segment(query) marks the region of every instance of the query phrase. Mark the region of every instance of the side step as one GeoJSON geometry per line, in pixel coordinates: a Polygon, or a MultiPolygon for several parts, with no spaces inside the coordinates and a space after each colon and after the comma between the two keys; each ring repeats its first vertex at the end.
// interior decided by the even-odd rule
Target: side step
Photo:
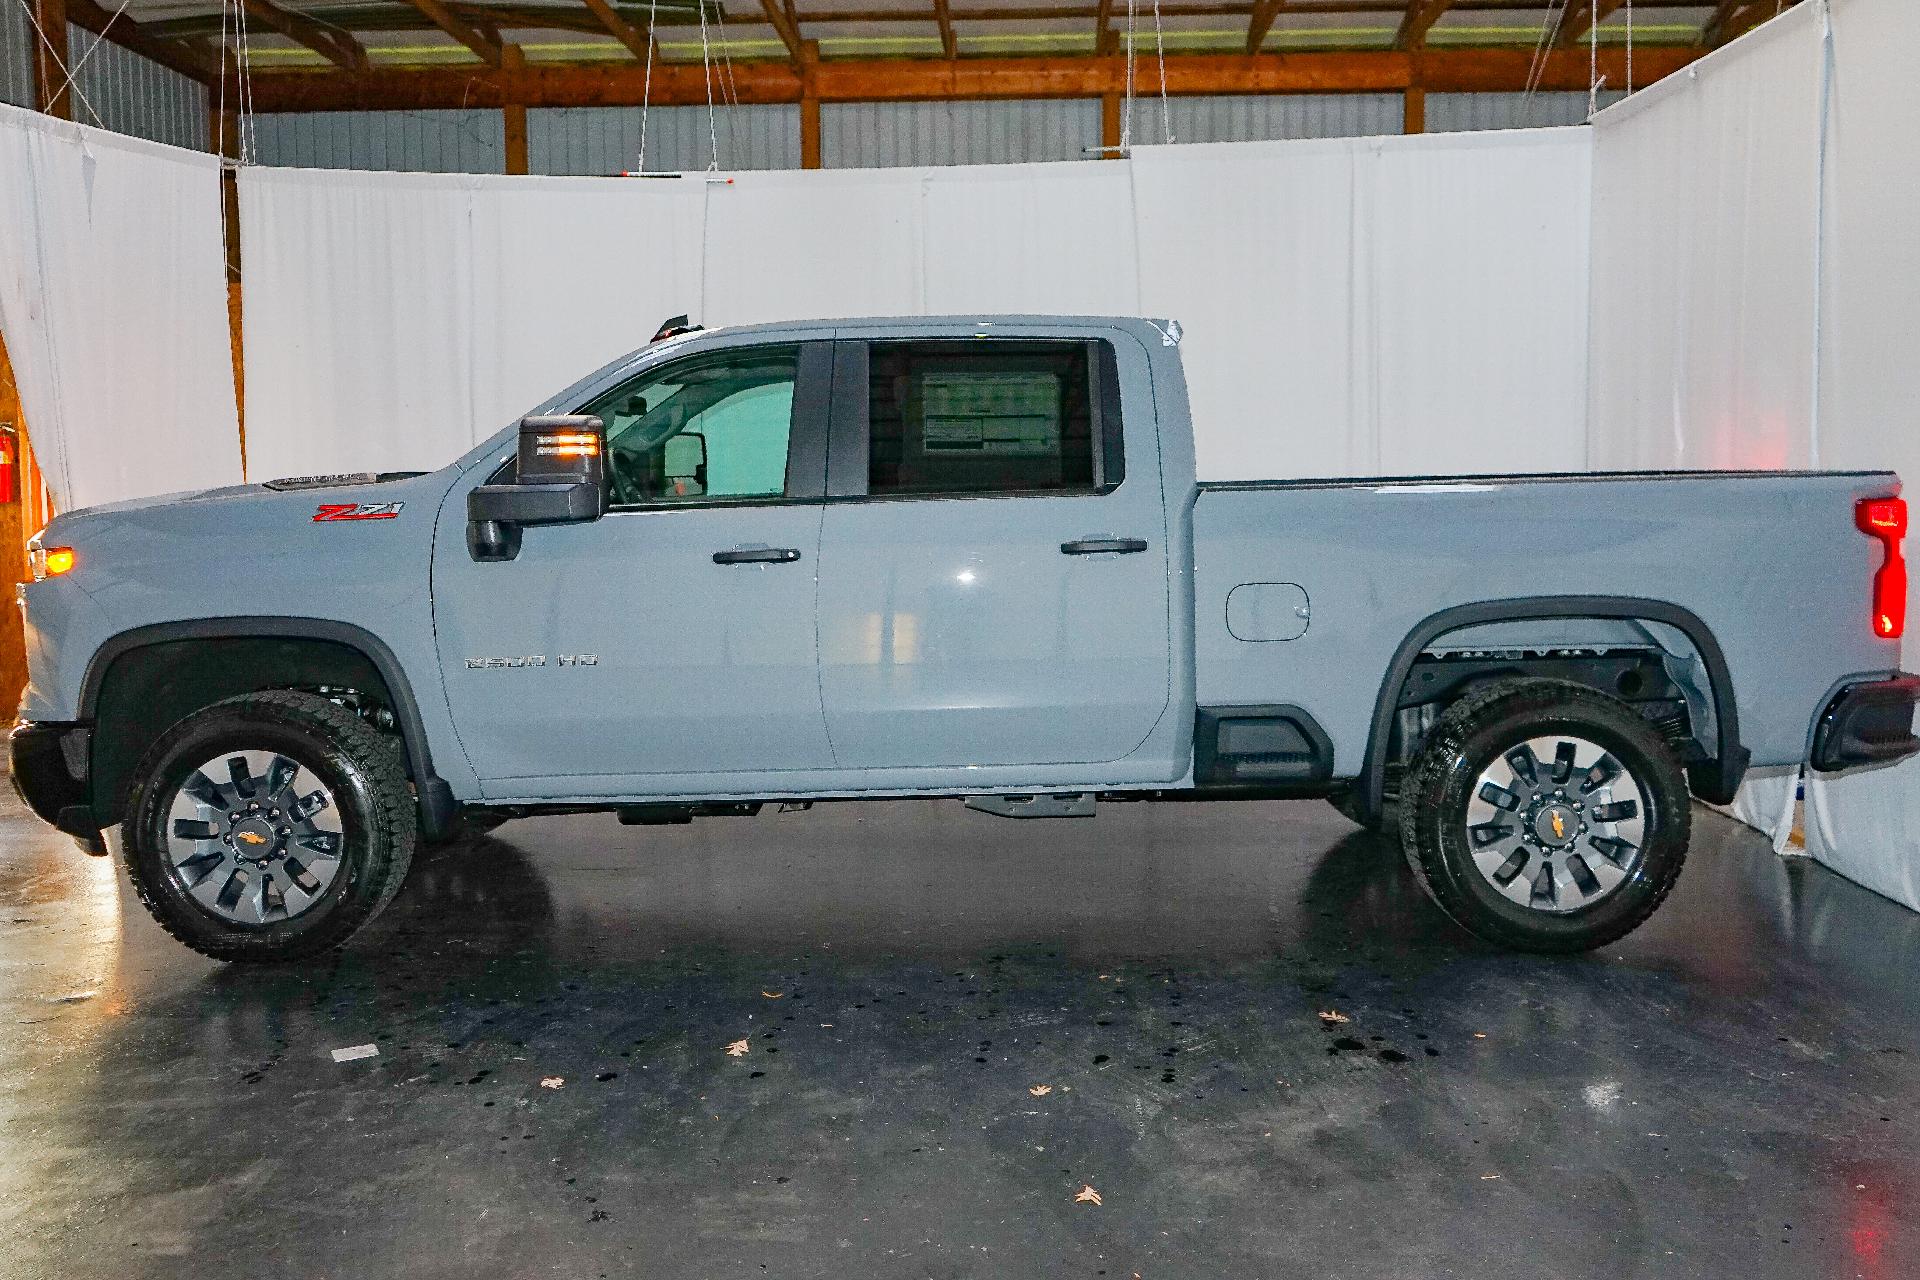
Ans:
{"type": "Polygon", "coordinates": [[[970,809],[1000,817],[1029,819],[1038,818],[1075,818],[1096,816],[1096,797],[1093,792],[1021,795],[987,795],[964,797],[964,804],[970,809]]]}

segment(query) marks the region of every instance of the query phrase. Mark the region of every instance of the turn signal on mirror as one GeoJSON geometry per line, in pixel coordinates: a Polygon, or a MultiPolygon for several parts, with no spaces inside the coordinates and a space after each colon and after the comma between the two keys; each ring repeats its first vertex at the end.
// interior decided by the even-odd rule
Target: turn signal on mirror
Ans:
{"type": "Polygon", "coordinates": [[[75,551],[69,547],[58,547],[44,548],[36,546],[30,549],[29,556],[33,579],[37,581],[66,574],[76,565],[75,551]]]}

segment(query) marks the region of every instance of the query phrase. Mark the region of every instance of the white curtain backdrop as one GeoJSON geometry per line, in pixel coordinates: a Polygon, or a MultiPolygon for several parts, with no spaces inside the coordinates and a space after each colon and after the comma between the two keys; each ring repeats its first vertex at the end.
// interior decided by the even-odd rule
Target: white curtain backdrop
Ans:
{"type": "Polygon", "coordinates": [[[209,488],[240,481],[241,466],[223,266],[218,162],[214,158],[0,105],[0,332],[6,339],[33,445],[57,508],[67,509],[185,489],[209,488]]]}
{"type": "Polygon", "coordinates": [[[1566,131],[1139,149],[1133,160],[952,168],[748,173],[648,180],[463,177],[247,169],[241,173],[250,474],[436,466],[607,359],[645,343],[661,319],[684,311],[711,325],[810,317],[986,311],[1168,315],[1185,324],[1202,476],[1220,478],[1578,468],[1583,459],[1589,132],[1566,131]]]}
{"type": "MultiPolygon", "coordinates": [[[[1910,5],[1896,0],[1813,0],[1595,119],[1590,457],[1596,467],[1890,468],[1920,478],[1920,437],[1911,420],[1920,398],[1920,367],[1908,355],[1920,342],[1920,245],[1911,228],[1920,193],[1920,86],[1899,50],[1911,24],[1910,5]]],[[[1880,893],[1920,910],[1920,761],[1836,777],[1807,776],[1804,836],[1812,856],[1880,893]]],[[[1776,770],[1751,778],[1732,811],[1785,844],[1798,771],[1776,770]]],[[[1790,607],[1793,583],[1783,581],[1781,607],[1790,607]]]]}

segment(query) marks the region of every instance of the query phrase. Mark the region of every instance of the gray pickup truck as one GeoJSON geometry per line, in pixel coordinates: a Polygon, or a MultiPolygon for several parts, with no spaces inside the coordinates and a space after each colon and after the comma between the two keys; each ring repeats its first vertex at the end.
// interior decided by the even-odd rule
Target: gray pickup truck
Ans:
{"type": "MultiPolygon", "coordinates": [[[[283,960],[340,945],[399,891],[416,844],[516,816],[607,809],[636,824],[755,813],[766,802],[947,795],[1002,816],[1078,817],[1100,802],[1328,797],[1365,825],[1395,824],[1414,874],[1446,913],[1483,939],[1544,952],[1594,948],[1638,926],[1672,888],[1686,856],[1691,795],[1726,802],[1750,763],[1834,770],[1912,755],[1917,678],[1897,670],[1906,596],[1899,483],[1890,472],[1551,475],[1198,483],[1176,325],[1129,319],[996,317],[823,322],[674,333],[586,378],[450,465],[427,474],[313,476],[61,514],[34,543],[25,603],[30,680],[10,742],[14,783],[34,811],[97,853],[116,823],[130,879],[159,922],[186,944],[219,959],[283,960]]],[[[1235,429],[1307,433],[1276,393],[1272,421],[1235,429]]]]}

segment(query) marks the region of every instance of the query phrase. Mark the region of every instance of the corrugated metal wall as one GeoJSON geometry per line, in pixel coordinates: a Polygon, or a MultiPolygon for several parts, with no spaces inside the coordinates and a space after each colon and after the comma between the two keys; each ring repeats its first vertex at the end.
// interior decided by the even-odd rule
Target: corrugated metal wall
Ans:
{"type": "Polygon", "coordinates": [[[69,26],[69,54],[77,68],[73,82],[84,102],[73,101],[73,117],[87,123],[98,123],[111,130],[187,148],[208,150],[208,91],[205,86],[77,26],[69,26]]]}
{"type": "Polygon", "coordinates": [[[500,110],[455,110],[340,112],[259,115],[252,118],[253,159],[264,165],[310,168],[348,168],[392,171],[502,173],[505,166],[504,120],[500,110]]]}
{"type": "Polygon", "coordinates": [[[33,89],[30,57],[33,42],[37,39],[22,7],[15,1],[0,5],[0,100],[10,104],[29,107],[33,106],[33,89]]]}
{"type": "MultiPolygon", "coordinates": [[[[1214,142],[1364,136],[1401,133],[1404,121],[1404,101],[1401,94],[1262,95],[1172,98],[1167,101],[1175,142],[1214,142]]],[[[1161,105],[1157,98],[1135,100],[1133,138],[1136,143],[1163,142],[1161,105]]]]}
{"type": "MultiPolygon", "coordinates": [[[[705,170],[717,149],[719,168],[736,170],[800,168],[799,109],[797,105],[744,105],[716,108],[711,123],[705,106],[652,108],[646,114],[646,169],[655,173],[705,170]]],[[[638,108],[547,108],[528,111],[528,166],[531,173],[561,175],[612,175],[638,169],[642,111],[638,108]]]]}
{"type": "MultiPolygon", "coordinates": [[[[1588,94],[1577,92],[1505,93],[1428,93],[1426,100],[1426,132],[1443,132],[1541,127],[1585,123],[1588,113],[1588,94]]],[[[1598,96],[1599,106],[1606,107],[1626,96],[1620,91],[1605,91],[1598,96]]]]}
{"type": "Polygon", "coordinates": [[[827,167],[881,167],[911,165],[946,165],[1082,159],[1088,148],[1100,145],[1101,123],[1098,99],[829,104],[821,108],[822,160],[827,167]]]}

